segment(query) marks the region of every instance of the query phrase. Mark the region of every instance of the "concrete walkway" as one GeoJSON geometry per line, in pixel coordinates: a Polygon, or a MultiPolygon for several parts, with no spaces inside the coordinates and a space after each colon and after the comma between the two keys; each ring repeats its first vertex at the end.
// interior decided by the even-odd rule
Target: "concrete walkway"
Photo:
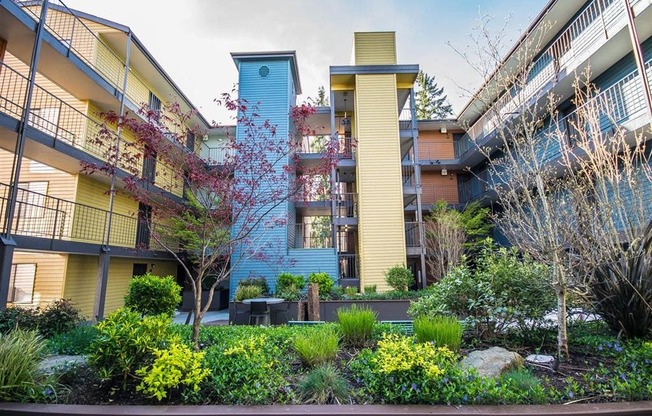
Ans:
{"type": "MultiPolygon", "coordinates": [[[[219,311],[208,311],[202,320],[202,324],[214,325],[223,322],[228,325],[229,313],[228,309],[224,309],[219,311]]],[[[174,323],[181,324],[185,324],[187,317],[188,319],[189,312],[185,311],[175,311],[174,323]]],[[[190,318],[190,323],[192,322],[192,318],[190,318]]]]}

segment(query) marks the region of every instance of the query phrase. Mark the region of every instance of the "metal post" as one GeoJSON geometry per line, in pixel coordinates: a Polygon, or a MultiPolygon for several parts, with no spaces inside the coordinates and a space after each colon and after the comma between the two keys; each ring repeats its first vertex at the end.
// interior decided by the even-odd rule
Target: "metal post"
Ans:
{"type": "MultiPolygon", "coordinates": [[[[338,196],[336,193],[336,166],[332,166],[331,171],[331,231],[334,251],[336,255],[338,265],[337,270],[337,281],[341,278],[340,262],[339,255],[339,245],[336,218],[336,200],[338,196]]],[[[330,138],[331,140],[331,149],[336,144],[332,141],[338,141],[339,139],[335,124],[335,93],[331,88],[330,93],[330,112],[331,134],[330,138]]],[[[332,157],[339,157],[336,155],[332,155],[332,157]]]]}
{"type": "Polygon", "coordinates": [[[17,199],[17,186],[20,180],[21,166],[26,138],[26,130],[29,119],[30,110],[42,41],[49,4],[49,0],[43,0],[39,22],[37,26],[30,64],[28,84],[24,102],[24,107],[19,128],[14,154],[11,176],[9,183],[9,196],[5,214],[4,232],[0,236],[0,308],[6,307],[8,295],[11,267],[13,260],[13,254],[16,244],[12,234],[12,226],[14,221],[17,199]]]}
{"type": "Polygon", "coordinates": [[[636,64],[638,70],[646,100],[649,115],[652,117],[652,92],[645,68],[645,63],[641,46],[637,33],[634,14],[629,2],[629,0],[623,0],[624,5],[628,19],[628,25],[633,52],[636,64]]]}
{"type": "MultiPolygon", "coordinates": [[[[108,216],[103,237],[103,243],[100,251],[95,295],[93,316],[95,320],[102,320],[104,312],[110,260],[110,241],[116,182],[116,177],[115,172],[111,176],[111,181],[109,195],[109,201],[108,216]]],[[[122,94],[120,101],[120,118],[124,117],[125,107],[125,97],[126,93],[129,69],[130,53],[132,41],[132,33],[129,31],[127,42],[122,94]]],[[[114,168],[118,169],[118,162],[120,154],[120,146],[122,130],[122,126],[119,122],[117,131],[116,148],[114,158],[114,168]]]]}

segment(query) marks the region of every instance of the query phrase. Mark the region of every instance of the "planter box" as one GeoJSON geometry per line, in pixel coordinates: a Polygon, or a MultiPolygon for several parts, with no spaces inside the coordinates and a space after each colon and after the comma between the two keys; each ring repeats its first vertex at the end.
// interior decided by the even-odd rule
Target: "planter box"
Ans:
{"type": "MultiPolygon", "coordinates": [[[[228,306],[229,289],[221,289],[215,291],[209,311],[214,311],[226,309],[228,306]]],[[[183,291],[182,296],[182,302],[181,311],[189,311],[193,309],[194,305],[194,296],[192,291],[183,291]]],[[[208,294],[205,290],[202,293],[202,308],[207,304],[208,294]]]]}
{"type": "MultiPolygon", "coordinates": [[[[377,312],[377,321],[388,320],[408,320],[407,310],[410,304],[410,300],[329,300],[327,301],[320,301],[320,320],[328,322],[334,322],[338,319],[336,312],[338,308],[349,307],[353,304],[360,306],[367,306],[377,312]]],[[[290,302],[289,313],[288,311],[289,320],[297,320],[298,312],[298,302],[290,302]]],[[[233,324],[235,317],[235,303],[231,302],[229,306],[229,322],[233,324]]],[[[238,319],[234,324],[241,324],[242,319],[238,319]]]]}

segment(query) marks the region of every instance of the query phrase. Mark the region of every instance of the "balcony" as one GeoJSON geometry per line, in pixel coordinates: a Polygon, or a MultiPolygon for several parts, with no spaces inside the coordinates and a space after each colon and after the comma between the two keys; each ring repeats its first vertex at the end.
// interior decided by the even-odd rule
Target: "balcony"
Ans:
{"type": "Polygon", "coordinates": [[[338,256],[340,279],[359,279],[358,266],[357,254],[339,254],[338,256]]]}
{"type": "Polygon", "coordinates": [[[407,253],[409,256],[420,255],[422,252],[423,230],[423,224],[420,222],[405,222],[405,238],[407,253]]]}
{"type": "MultiPolygon", "coordinates": [[[[328,150],[329,142],[327,141],[331,140],[331,136],[325,135],[313,135],[309,136],[303,136],[298,146],[297,151],[300,155],[324,155],[328,150]]],[[[355,138],[338,136],[337,150],[337,157],[340,159],[355,159],[355,152],[357,140],[355,138]]]]}
{"type": "MultiPolygon", "coordinates": [[[[19,188],[14,220],[12,228],[15,235],[53,240],[95,244],[103,244],[105,240],[105,233],[110,215],[109,211],[49,196],[19,188]]],[[[110,245],[128,248],[148,248],[154,250],[163,250],[158,243],[152,242],[150,247],[144,246],[137,241],[139,222],[137,218],[121,214],[113,213],[111,221],[110,245]]],[[[5,183],[0,183],[0,224],[4,224],[7,205],[11,187],[5,183]]],[[[178,242],[174,241],[168,237],[161,236],[163,243],[169,247],[178,248],[178,242]]],[[[162,231],[165,227],[160,224],[153,224],[154,231],[162,231]]]]}
{"type": "MultiPolygon", "coordinates": [[[[500,124],[513,113],[517,113],[519,109],[549,85],[556,83],[568,75],[573,75],[580,65],[625,27],[627,23],[625,10],[621,1],[611,0],[593,0],[567,27],[555,40],[530,66],[528,72],[525,76],[526,83],[523,87],[505,92],[473,125],[469,130],[470,140],[477,141],[491,134],[495,129],[499,119],[503,119],[500,124]]],[[[641,0],[631,0],[629,4],[636,5],[641,0]]]]}
{"type": "Polygon", "coordinates": [[[309,223],[301,223],[295,224],[294,236],[290,235],[290,248],[307,249],[318,249],[331,248],[333,247],[331,227],[330,217],[322,217],[323,220],[314,221],[309,223]]]}
{"type": "Polygon", "coordinates": [[[211,147],[203,144],[200,151],[200,155],[209,166],[216,166],[223,165],[229,156],[233,154],[232,150],[227,145],[223,146],[211,147]]]}
{"type": "Polygon", "coordinates": [[[421,142],[420,140],[418,147],[418,161],[452,160],[455,159],[454,147],[452,143],[432,142],[421,142]]]}
{"type": "Polygon", "coordinates": [[[357,193],[341,192],[334,195],[335,201],[335,214],[337,218],[357,218],[357,193]]]}
{"type": "Polygon", "coordinates": [[[458,188],[456,181],[453,180],[451,185],[422,185],[422,195],[421,197],[422,205],[429,205],[441,200],[445,201],[449,204],[455,204],[459,203],[458,188]]]}

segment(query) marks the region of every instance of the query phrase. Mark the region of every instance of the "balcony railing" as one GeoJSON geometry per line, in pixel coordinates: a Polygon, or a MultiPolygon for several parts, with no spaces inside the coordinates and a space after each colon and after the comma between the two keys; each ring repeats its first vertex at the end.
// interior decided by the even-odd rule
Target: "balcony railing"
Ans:
{"type": "Polygon", "coordinates": [[[357,193],[338,193],[334,194],[336,209],[336,217],[341,218],[352,218],[357,217],[357,193]]]}
{"type": "MultiPolygon", "coordinates": [[[[18,188],[16,208],[12,229],[16,235],[58,240],[103,244],[105,239],[105,231],[109,217],[109,211],[18,188]]],[[[136,248],[138,218],[121,214],[113,213],[110,238],[110,244],[117,246],[136,248]]],[[[11,186],[0,182],[0,225],[4,226],[6,209],[9,199],[11,186]]],[[[162,235],[166,245],[174,248],[178,248],[178,243],[169,237],[162,235]]],[[[164,226],[157,224],[153,224],[154,230],[162,230],[164,226]]]]}
{"type": "MultiPolygon", "coordinates": [[[[102,160],[107,161],[108,150],[112,148],[117,136],[106,129],[99,123],[38,85],[34,84],[32,106],[29,111],[28,124],[32,127],[64,143],[102,160]]],[[[4,63],[0,61],[0,111],[19,119],[25,110],[24,105],[24,97],[28,82],[27,78],[4,63]]],[[[141,171],[140,165],[135,160],[120,159],[119,164],[121,168],[133,172],[141,171]]]]}
{"type": "Polygon", "coordinates": [[[357,254],[339,254],[338,257],[340,278],[358,278],[359,276],[358,269],[357,254]]]}
{"type": "MultiPolygon", "coordinates": [[[[122,92],[125,63],[123,59],[119,56],[107,45],[80,19],[60,0],[51,0],[45,25],[46,30],[50,33],[80,59],[99,74],[113,87],[122,92]]],[[[24,9],[33,20],[39,22],[42,0],[12,0],[24,9]]]]}
{"type": "Polygon", "coordinates": [[[412,129],[412,111],[409,107],[402,109],[399,113],[399,129],[402,130],[408,130],[412,129]]]}
{"type": "Polygon", "coordinates": [[[325,221],[323,222],[301,223],[295,224],[295,231],[293,248],[315,249],[328,248],[332,248],[333,246],[332,240],[331,223],[325,221]]]}
{"type": "Polygon", "coordinates": [[[415,168],[414,165],[402,165],[402,181],[403,187],[410,187],[408,188],[416,187],[417,183],[416,182],[415,168]]]}
{"type": "Polygon", "coordinates": [[[422,194],[421,198],[422,204],[432,204],[441,200],[443,200],[450,204],[456,204],[459,202],[457,182],[452,180],[450,185],[422,185],[422,194]]]}
{"type": "Polygon", "coordinates": [[[228,156],[233,154],[231,149],[225,146],[212,147],[204,145],[201,150],[201,155],[208,165],[213,166],[222,165],[225,161],[228,156]]]}
{"type": "MultiPolygon", "coordinates": [[[[499,120],[515,112],[545,85],[556,78],[559,73],[572,74],[575,68],[608,40],[609,33],[626,25],[625,9],[620,1],[612,0],[593,0],[568,26],[544,52],[540,54],[538,59],[532,63],[526,78],[526,84],[518,91],[505,92],[491,107],[469,130],[470,138],[476,141],[493,132],[499,120]]],[[[639,0],[634,0],[629,3],[635,3],[639,0]]]]}
{"type": "Polygon", "coordinates": [[[453,143],[422,142],[419,142],[418,148],[419,158],[420,162],[421,161],[450,160],[455,158],[454,148],[453,143]]]}
{"type": "MultiPolygon", "coordinates": [[[[318,135],[314,136],[303,136],[297,150],[299,153],[310,154],[321,154],[326,152],[328,147],[328,141],[331,140],[331,136],[327,135],[318,135]]],[[[355,138],[339,136],[337,152],[339,158],[344,159],[348,159],[355,158],[356,139],[355,138]]]]}
{"type": "Polygon", "coordinates": [[[422,223],[418,222],[405,222],[405,233],[406,247],[411,248],[417,248],[422,246],[422,223]]]}

